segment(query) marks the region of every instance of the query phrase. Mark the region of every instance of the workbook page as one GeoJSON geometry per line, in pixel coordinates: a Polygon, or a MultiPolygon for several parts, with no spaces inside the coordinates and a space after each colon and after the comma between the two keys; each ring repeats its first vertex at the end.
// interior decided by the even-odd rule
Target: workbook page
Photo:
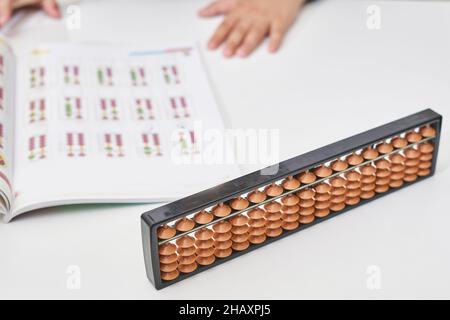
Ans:
{"type": "Polygon", "coordinates": [[[98,202],[144,202],[172,200],[220,183],[239,174],[235,165],[205,163],[204,156],[215,151],[219,137],[210,132],[223,132],[224,125],[196,47],[190,46],[161,50],[127,50],[123,48],[106,46],[51,45],[35,48],[19,58],[17,133],[15,170],[15,185],[14,214],[45,206],[58,204],[98,202]]]}
{"type": "Polygon", "coordinates": [[[14,88],[12,84],[14,83],[14,60],[11,49],[6,41],[0,37],[0,213],[6,213],[10,206],[10,202],[13,193],[12,188],[12,174],[13,152],[13,129],[14,107],[13,109],[14,88]]]}

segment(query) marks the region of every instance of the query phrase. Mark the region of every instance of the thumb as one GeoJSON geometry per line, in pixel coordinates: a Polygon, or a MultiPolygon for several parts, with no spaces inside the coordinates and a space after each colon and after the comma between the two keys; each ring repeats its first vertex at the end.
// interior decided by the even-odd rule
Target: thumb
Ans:
{"type": "Polygon", "coordinates": [[[199,11],[199,15],[203,17],[209,17],[226,14],[227,13],[233,8],[236,2],[236,0],[217,0],[199,11]]]}
{"type": "Polygon", "coordinates": [[[0,26],[4,26],[8,21],[11,17],[12,11],[12,0],[0,0],[0,26]]]}
{"type": "Polygon", "coordinates": [[[43,0],[42,3],[42,7],[46,13],[50,16],[55,18],[59,18],[61,15],[60,10],[56,2],[56,0],[43,0]]]}

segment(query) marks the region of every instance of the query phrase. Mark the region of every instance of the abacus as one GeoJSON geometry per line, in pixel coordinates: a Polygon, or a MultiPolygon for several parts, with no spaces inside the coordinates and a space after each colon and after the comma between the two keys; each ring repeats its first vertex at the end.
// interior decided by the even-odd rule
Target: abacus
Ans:
{"type": "Polygon", "coordinates": [[[144,254],[148,278],[157,289],[161,289],[278,240],[327,220],[357,207],[432,176],[435,172],[443,117],[429,109],[278,164],[275,175],[267,175],[258,171],[143,214],[141,218],[144,254]]]}

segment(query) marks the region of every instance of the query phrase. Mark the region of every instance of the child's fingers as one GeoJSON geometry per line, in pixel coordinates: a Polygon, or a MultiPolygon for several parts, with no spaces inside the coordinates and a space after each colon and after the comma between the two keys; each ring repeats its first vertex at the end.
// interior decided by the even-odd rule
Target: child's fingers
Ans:
{"type": "Polygon", "coordinates": [[[270,28],[269,43],[269,51],[273,53],[279,50],[286,32],[287,32],[288,27],[286,26],[286,22],[282,22],[281,20],[277,20],[272,23],[272,24],[270,28]]]}
{"type": "Polygon", "coordinates": [[[56,0],[43,0],[42,3],[42,7],[46,13],[50,16],[55,18],[59,18],[61,15],[60,10],[57,3],[56,4],[56,0]]]}
{"type": "Polygon", "coordinates": [[[267,34],[269,30],[268,24],[262,23],[254,25],[251,29],[247,34],[242,44],[236,53],[241,57],[246,57],[254,51],[259,45],[263,40],[267,34]]]}
{"type": "Polygon", "coordinates": [[[11,17],[12,11],[12,0],[0,0],[0,26],[2,26],[6,24],[11,17]]]}
{"type": "Polygon", "coordinates": [[[235,0],[219,0],[212,3],[199,11],[199,15],[203,17],[209,17],[226,14],[227,13],[231,10],[235,3],[235,0]]]}
{"type": "Polygon", "coordinates": [[[234,27],[232,31],[227,38],[223,53],[225,57],[231,57],[235,55],[237,49],[241,44],[245,37],[249,29],[249,26],[242,22],[240,22],[234,27]]]}
{"type": "Polygon", "coordinates": [[[234,19],[230,17],[227,17],[218,28],[210,40],[208,46],[210,50],[213,50],[218,48],[225,40],[231,31],[235,23],[234,19]]]}

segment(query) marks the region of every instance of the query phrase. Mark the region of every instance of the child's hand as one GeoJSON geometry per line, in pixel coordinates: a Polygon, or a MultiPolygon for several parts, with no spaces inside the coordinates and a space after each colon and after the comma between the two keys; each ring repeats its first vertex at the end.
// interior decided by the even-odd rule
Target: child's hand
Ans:
{"type": "Polygon", "coordinates": [[[200,11],[199,15],[203,17],[208,17],[220,15],[225,15],[225,19],[213,36],[209,42],[209,48],[213,50],[224,44],[224,56],[231,57],[236,54],[242,57],[246,57],[256,49],[268,35],[269,39],[269,52],[277,52],[285,35],[295,20],[299,12],[306,0],[218,0],[200,11]]]}
{"type": "Polygon", "coordinates": [[[60,18],[60,11],[58,6],[55,0],[0,0],[0,27],[6,24],[12,16],[12,12],[16,9],[27,6],[39,6],[50,16],[56,18],[60,18]]]}

